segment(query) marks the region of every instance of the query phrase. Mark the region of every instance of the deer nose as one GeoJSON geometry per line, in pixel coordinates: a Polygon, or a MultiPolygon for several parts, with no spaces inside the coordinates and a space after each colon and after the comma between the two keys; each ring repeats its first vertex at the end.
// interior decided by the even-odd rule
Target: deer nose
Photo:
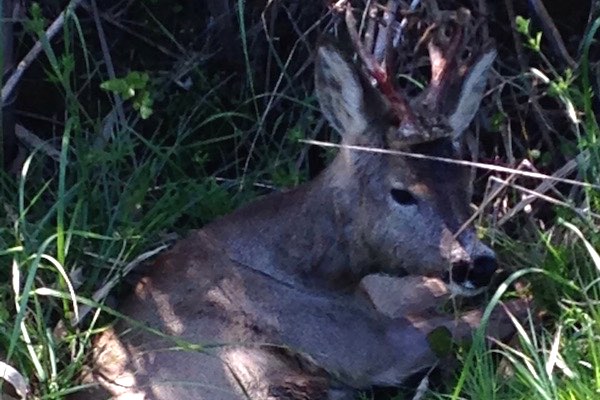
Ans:
{"type": "Polygon", "coordinates": [[[469,286],[474,289],[483,288],[489,284],[497,268],[497,262],[495,257],[490,255],[483,255],[475,258],[473,261],[472,266],[469,262],[463,261],[459,261],[452,263],[449,280],[460,285],[469,286]]]}
{"type": "Polygon", "coordinates": [[[475,287],[482,287],[486,286],[490,283],[495,272],[498,266],[496,258],[493,256],[487,255],[476,257],[473,262],[473,266],[468,275],[468,279],[473,283],[475,287]]]}

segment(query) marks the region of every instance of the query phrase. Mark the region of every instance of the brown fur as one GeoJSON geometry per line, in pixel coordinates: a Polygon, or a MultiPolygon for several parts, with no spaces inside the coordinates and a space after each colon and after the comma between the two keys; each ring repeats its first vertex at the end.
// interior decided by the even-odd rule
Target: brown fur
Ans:
{"type": "MultiPolygon", "coordinates": [[[[437,359],[428,346],[425,334],[439,324],[452,328],[457,335],[467,335],[474,323],[470,320],[453,321],[452,317],[437,317],[427,321],[409,318],[394,306],[395,314],[376,312],[372,305],[381,303],[371,294],[386,290],[387,284],[363,284],[368,296],[356,294],[358,283],[367,275],[382,271],[390,274],[441,275],[455,262],[473,265],[479,256],[493,257],[493,252],[478,241],[471,227],[455,238],[453,234],[468,217],[468,170],[439,162],[342,149],[328,169],[317,179],[289,192],[269,195],[189,235],[159,259],[119,310],[124,314],[172,338],[162,337],[125,321],[99,337],[94,348],[94,362],[89,377],[118,399],[199,399],[224,400],[244,398],[244,393],[253,399],[350,399],[354,389],[398,385],[410,374],[434,364],[437,359]],[[390,194],[394,188],[409,191],[416,203],[399,205],[390,194]]],[[[342,135],[344,144],[399,149],[385,100],[369,86],[353,65],[330,44],[320,48],[316,68],[317,93],[325,116],[342,135]]],[[[458,147],[448,138],[408,148],[419,153],[456,159],[458,147]]],[[[454,139],[459,141],[461,132],[454,132],[454,139]]],[[[401,304],[410,300],[398,295],[401,304]]]]}

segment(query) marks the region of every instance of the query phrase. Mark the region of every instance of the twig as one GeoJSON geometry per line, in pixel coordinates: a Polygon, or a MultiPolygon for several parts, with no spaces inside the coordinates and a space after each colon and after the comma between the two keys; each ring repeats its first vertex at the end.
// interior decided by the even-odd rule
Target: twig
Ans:
{"type": "MultiPolygon", "coordinates": [[[[543,115],[541,107],[537,99],[533,94],[533,87],[529,82],[525,82],[526,88],[528,94],[534,110],[533,116],[538,124],[542,134],[542,137],[546,144],[550,149],[554,148],[554,143],[550,135],[550,131],[552,128],[546,120],[543,115]]],[[[515,20],[516,16],[512,2],[512,0],[504,0],[510,25],[518,61],[522,73],[529,70],[526,62],[524,56],[523,46],[515,25],[515,20]]]]}
{"type": "MultiPolygon", "coordinates": [[[[32,63],[39,55],[43,49],[42,42],[41,40],[37,40],[35,44],[17,66],[15,70],[2,88],[2,103],[6,103],[13,93],[19,81],[24,73],[32,63]]],[[[44,34],[49,42],[58,32],[63,27],[66,10],[70,9],[74,9],[79,6],[82,0],[72,0],[53,22],[45,32],[44,34]]]]}
{"type": "Polygon", "coordinates": [[[18,123],[15,127],[15,134],[18,139],[29,148],[40,151],[56,161],[60,161],[60,151],[47,142],[43,140],[36,135],[20,125],[18,123]]]}
{"type": "Polygon", "coordinates": [[[552,20],[547,10],[541,1],[542,0],[529,0],[529,3],[533,9],[533,11],[539,19],[546,38],[550,41],[551,47],[563,60],[570,68],[574,69],[577,64],[573,58],[569,54],[558,30],[552,20]]]}
{"type": "MultiPolygon", "coordinates": [[[[397,11],[400,6],[398,1],[393,0],[389,0],[383,10],[383,24],[379,24],[379,31],[375,39],[375,47],[373,50],[373,56],[377,62],[383,65],[390,70],[387,66],[391,61],[391,53],[394,47],[393,41],[395,26],[393,25],[397,24],[396,17],[397,11]]],[[[369,47],[366,48],[371,51],[369,47]]]]}
{"type": "MultiPolygon", "coordinates": [[[[479,13],[482,15],[486,22],[489,21],[489,17],[487,4],[487,0],[479,0],[479,13]]],[[[484,23],[482,27],[482,36],[486,41],[489,40],[489,28],[488,23],[484,23]]]]}
{"type": "MultiPolygon", "coordinates": [[[[293,86],[293,80],[299,76],[305,68],[312,64],[312,60],[307,60],[304,64],[286,86],[280,92],[280,87],[283,85],[284,79],[288,77],[286,72],[298,48],[303,41],[302,37],[295,41],[289,53],[287,60],[281,68],[281,72],[272,90],[273,95],[269,96],[269,100],[262,114],[257,127],[257,131],[252,140],[248,154],[246,157],[242,171],[242,177],[239,186],[239,190],[243,190],[251,158],[260,134],[260,131],[264,125],[266,119],[269,114],[281,100],[284,97],[277,94],[284,93],[293,86]]],[[[313,31],[320,27],[323,21],[329,13],[316,21],[306,30],[302,36],[305,37],[313,31]]],[[[348,0],[340,0],[338,4],[343,4],[348,0]]]]}
{"type": "MultiPolygon", "coordinates": [[[[163,53],[167,56],[175,59],[179,58],[179,55],[156,42],[130,28],[113,18],[111,18],[115,16],[105,12],[101,12],[100,16],[103,20],[121,30],[141,41],[147,45],[154,48],[163,53]]],[[[82,7],[90,12],[90,15],[92,12],[89,6],[83,3],[82,7]]]]}
{"type": "MultiPolygon", "coordinates": [[[[539,192],[535,189],[529,189],[520,185],[505,181],[495,176],[490,178],[496,182],[507,185],[527,195],[519,204],[526,202],[527,205],[538,199],[542,200],[554,205],[567,208],[578,214],[583,219],[585,218],[586,214],[596,219],[600,219],[600,214],[595,213],[588,209],[583,209],[572,205],[566,202],[539,192]]],[[[508,211],[504,217],[495,225],[498,227],[505,223],[519,211],[525,208],[524,207],[517,211],[515,209],[516,207],[508,211]]]]}
{"type": "Polygon", "coordinates": [[[7,1],[5,0],[2,5],[0,14],[4,20],[0,23],[1,35],[0,40],[2,40],[2,55],[3,57],[0,71],[3,75],[13,68],[14,64],[14,38],[13,25],[18,13],[20,12],[20,3],[14,1],[7,1]]]}
{"type": "MultiPolygon", "coordinates": [[[[401,20],[398,30],[399,28],[399,33],[400,39],[402,42],[403,38],[403,31],[406,27],[408,24],[408,19],[409,18],[405,17],[401,20]]],[[[421,0],[412,0],[409,9],[412,12],[414,12],[421,2],[421,0]]]]}
{"type": "MultiPolygon", "coordinates": [[[[108,75],[111,80],[115,80],[116,76],[105,34],[101,23],[97,6],[96,0],[91,0],[91,2],[93,13],[93,17],[98,33],[99,40],[106,65],[108,75]]],[[[115,107],[122,127],[126,126],[126,120],[123,108],[123,101],[118,94],[114,93],[113,98],[115,103],[115,107]]],[[[109,138],[105,136],[104,139],[108,140],[109,138]]]]}
{"type": "Polygon", "coordinates": [[[576,180],[572,179],[562,178],[537,172],[525,171],[507,167],[478,162],[434,156],[416,153],[379,148],[339,144],[314,140],[308,140],[304,139],[299,142],[326,147],[340,148],[358,151],[363,151],[381,154],[385,154],[401,156],[417,159],[423,159],[469,167],[473,167],[496,172],[513,174],[526,177],[543,180],[549,180],[554,182],[567,184],[575,186],[600,190],[600,185],[576,180]]]}
{"type": "Polygon", "coordinates": [[[483,210],[495,199],[499,196],[512,181],[516,179],[521,171],[520,168],[524,167],[523,163],[520,163],[516,169],[511,169],[511,174],[506,180],[504,184],[500,186],[495,188],[490,194],[486,188],[486,195],[481,203],[478,207],[476,211],[465,221],[463,223],[457,231],[452,233],[455,240],[463,232],[476,220],[478,216],[483,214],[483,210]]]}
{"type": "MultiPolygon", "coordinates": [[[[575,159],[571,160],[553,174],[552,176],[561,178],[568,175],[574,171],[580,163],[587,159],[589,154],[585,151],[575,159]]],[[[522,200],[510,210],[498,221],[497,226],[503,225],[515,215],[522,210],[534,200],[531,196],[522,200]]],[[[547,179],[537,186],[533,191],[541,196],[550,189],[553,189],[556,183],[547,179]]]]}

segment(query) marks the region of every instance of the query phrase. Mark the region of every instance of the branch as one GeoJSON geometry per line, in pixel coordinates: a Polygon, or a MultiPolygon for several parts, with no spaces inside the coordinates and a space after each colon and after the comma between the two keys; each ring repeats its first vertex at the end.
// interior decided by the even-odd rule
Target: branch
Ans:
{"type": "MultiPolygon", "coordinates": [[[[2,103],[6,103],[14,92],[17,85],[24,73],[43,50],[42,41],[38,39],[32,48],[17,66],[15,70],[3,86],[1,94],[2,96],[2,103]]],[[[61,29],[64,23],[64,18],[66,11],[70,8],[74,9],[79,6],[82,0],[72,0],[70,4],[59,15],[48,28],[44,34],[47,40],[50,41],[61,29]]]]}

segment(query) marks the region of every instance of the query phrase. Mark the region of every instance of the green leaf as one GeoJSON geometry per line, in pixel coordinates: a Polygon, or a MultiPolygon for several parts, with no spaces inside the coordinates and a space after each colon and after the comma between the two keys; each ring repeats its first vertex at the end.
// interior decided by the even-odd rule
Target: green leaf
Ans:
{"type": "Polygon", "coordinates": [[[152,115],[153,111],[152,107],[153,103],[153,99],[150,92],[150,77],[146,72],[130,71],[125,77],[112,79],[105,81],[100,84],[101,89],[112,92],[119,95],[125,100],[133,99],[133,108],[139,112],[142,119],[147,119],[152,115]]]}
{"type": "Polygon", "coordinates": [[[153,111],[152,107],[153,103],[153,99],[148,91],[143,91],[134,101],[134,108],[139,111],[140,115],[142,119],[147,119],[152,115],[153,111]]]}
{"type": "Polygon", "coordinates": [[[105,81],[100,84],[100,88],[104,90],[113,92],[118,94],[127,99],[131,97],[129,94],[129,86],[125,80],[116,78],[118,79],[113,79],[105,81]]]}
{"type": "Polygon", "coordinates": [[[444,326],[441,326],[431,331],[427,336],[428,341],[431,349],[437,356],[441,358],[449,355],[452,350],[452,335],[449,329],[444,326]]]}
{"type": "Polygon", "coordinates": [[[146,72],[132,71],[123,79],[128,83],[128,85],[135,89],[142,89],[146,88],[149,81],[149,76],[146,72]]]}
{"type": "Polygon", "coordinates": [[[33,32],[39,36],[44,33],[45,27],[45,20],[42,14],[42,10],[39,3],[35,2],[31,4],[30,12],[31,18],[25,21],[25,27],[27,31],[33,32]]]}
{"type": "Polygon", "coordinates": [[[526,36],[530,36],[529,35],[530,20],[528,19],[523,18],[522,16],[518,15],[515,20],[516,26],[517,31],[522,34],[526,36]]]}

